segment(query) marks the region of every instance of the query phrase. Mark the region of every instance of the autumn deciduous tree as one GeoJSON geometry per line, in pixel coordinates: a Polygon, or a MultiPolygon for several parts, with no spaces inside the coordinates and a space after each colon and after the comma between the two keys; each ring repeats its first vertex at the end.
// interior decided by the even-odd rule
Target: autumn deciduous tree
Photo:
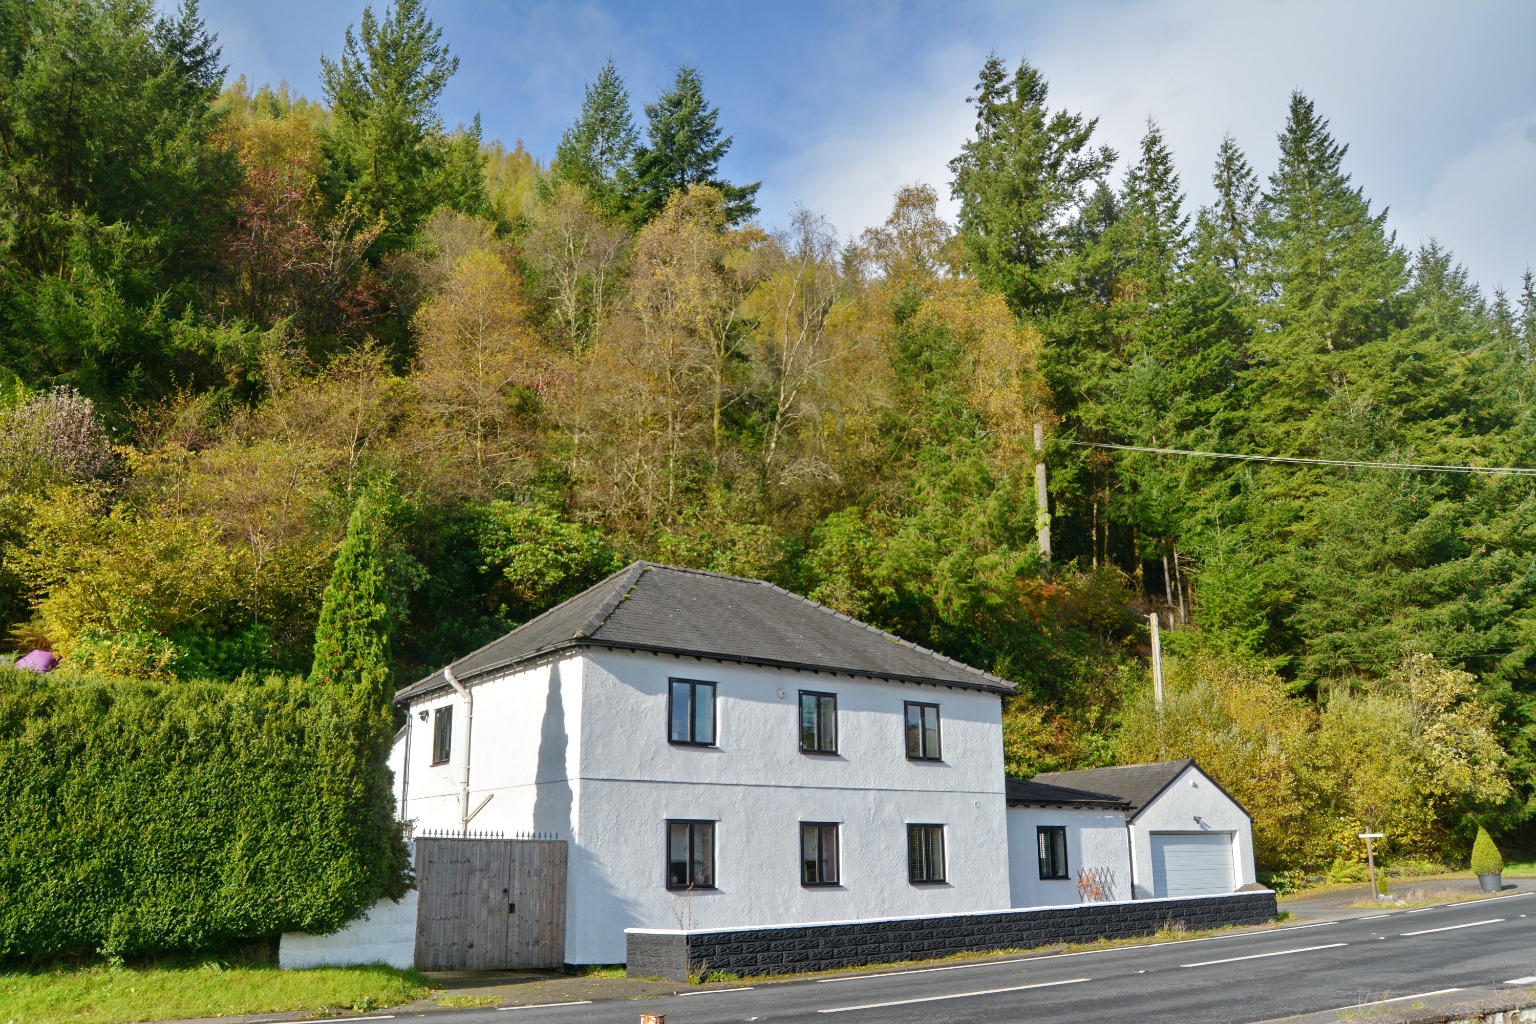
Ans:
{"type": "Polygon", "coordinates": [[[416,454],[442,482],[469,493],[492,493],[511,482],[530,455],[525,422],[542,394],[559,379],[560,369],[531,329],[520,283],[501,256],[480,248],[460,258],[440,291],[421,306],[412,323],[418,337],[418,360],[408,383],[415,400],[417,419],[411,429],[411,442],[416,454]]]}
{"type": "Polygon", "coordinates": [[[555,325],[575,356],[579,357],[602,329],[618,290],[615,278],[622,262],[627,234],[622,228],[601,218],[591,207],[582,189],[567,183],[559,187],[533,214],[531,226],[522,241],[524,252],[536,275],[535,284],[542,292],[555,325]]]}

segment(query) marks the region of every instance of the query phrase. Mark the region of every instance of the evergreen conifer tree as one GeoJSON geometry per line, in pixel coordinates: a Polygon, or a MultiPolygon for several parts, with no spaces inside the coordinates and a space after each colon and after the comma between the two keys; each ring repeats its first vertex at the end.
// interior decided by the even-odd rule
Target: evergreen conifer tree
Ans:
{"type": "Polygon", "coordinates": [[[397,0],[381,20],[366,6],[357,33],[349,25],[339,61],[322,57],[322,86],[334,120],[327,142],[329,161],[326,183],[334,201],[353,200],[368,217],[383,215],[387,226],[380,243],[386,248],[400,246],[434,208],[445,204],[464,212],[481,213],[489,206],[481,176],[454,170],[451,165],[472,162],[477,172],[481,161],[478,117],[470,127],[460,129],[458,143],[444,131],[437,102],[459,63],[427,16],[423,0],[397,0]]]}
{"type": "Polygon", "coordinates": [[[630,187],[631,161],[640,142],[633,120],[627,89],[611,57],[605,63],[595,81],[586,87],[582,109],[576,121],[563,133],[550,166],[550,176],[554,184],[571,183],[580,186],[605,212],[614,213],[620,211],[625,191],[630,187]]]}
{"type": "Polygon", "coordinates": [[[1523,275],[1521,289],[1519,322],[1523,341],[1528,351],[1536,351],[1536,277],[1528,266],[1523,275]]]}
{"type": "Polygon", "coordinates": [[[1220,145],[1212,180],[1217,194],[1216,202],[1200,210],[1196,223],[1195,244],[1197,261],[1212,267],[1233,292],[1246,293],[1249,289],[1257,258],[1255,228],[1260,208],[1258,181],[1243,152],[1231,135],[1225,135],[1220,145]]]}
{"type": "Polygon", "coordinates": [[[634,159],[634,188],[631,204],[632,215],[639,220],[649,220],[661,211],[670,195],[699,184],[710,186],[724,195],[727,222],[734,224],[757,214],[754,198],[762,183],[738,186],[718,177],[718,164],[732,146],[733,137],[723,135],[718,123],[719,109],[708,107],[699,72],[685,65],[678,70],[673,87],[662,94],[655,103],[646,105],[648,145],[637,150],[634,159]]]}
{"type": "Polygon", "coordinates": [[[1127,263],[1127,273],[1147,300],[1155,301],[1168,294],[1181,267],[1188,248],[1188,215],[1183,212],[1184,197],[1171,154],[1155,121],[1150,121],[1140,146],[1140,158],[1128,173],[1121,203],[1122,213],[1119,225],[1127,263]]]}
{"type": "Polygon", "coordinates": [[[331,579],[325,590],[315,636],[314,657],[309,679],[314,685],[347,688],[361,704],[378,708],[387,719],[391,692],[394,619],[390,603],[387,557],[381,546],[384,509],[380,494],[366,490],[358,501],[349,519],[346,537],[335,560],[331,579]]]}
{"type": "Polygon", "coordinates": [[[1070,222],[1088,198],[1092,187],[1112,165],[1116,155],[1109,148],[1089,146],[1098,121],[1060,110],[1053,115],[1047,109],[1048,85],[1043,75],[1026,60],[1010,75],[995,53],[985,62],[971,102],[976,109],[975,134],[948,166],[954,175],[951,192],[960,203],[959,235],[967,268],[985,288],[1001,293],[1017,312],[1045,312],[1056,295],[1047,266],[1066,254],[1070,222]]]}

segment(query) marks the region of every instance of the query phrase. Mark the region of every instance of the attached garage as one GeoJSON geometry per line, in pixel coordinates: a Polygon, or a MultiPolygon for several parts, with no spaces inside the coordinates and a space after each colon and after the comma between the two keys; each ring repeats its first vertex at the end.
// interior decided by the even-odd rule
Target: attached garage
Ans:
{"type": "Polygon", "coordinates": [[[1038,774],[1032,783],[1085,790],[1118,798],[1125,808],[1132,892],[1135,899],[1230,893],[1256,881],[1251,816],[1192,760],[1177,761],[1038,774]]]}
{"type": "Polygon", "coordinates": [[[1234,880],[1234,834],[1223,832],[1195,832],[1191,833],[1153,832],[1149,834],[1152,868],[1152,896],[1157,897],[1179,897],[1233,892],[1237,887],[1234,880]]]}

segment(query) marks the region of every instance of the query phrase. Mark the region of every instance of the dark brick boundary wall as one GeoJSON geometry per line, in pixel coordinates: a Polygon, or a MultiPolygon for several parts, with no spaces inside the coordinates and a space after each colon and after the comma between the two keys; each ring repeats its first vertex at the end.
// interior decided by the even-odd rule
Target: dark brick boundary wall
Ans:
{"type": "Polygon", "coordinates": [[[1277,916],[1276,895],[1270,891],[932,917],[745,929],[678,932],[627,930],[627,975],[682,980],[707,970],[750,975],[793,973],[942,957],[954,954],[1148,936],[1169,924],[1195,930],[1270,922],[1277,916]]]}

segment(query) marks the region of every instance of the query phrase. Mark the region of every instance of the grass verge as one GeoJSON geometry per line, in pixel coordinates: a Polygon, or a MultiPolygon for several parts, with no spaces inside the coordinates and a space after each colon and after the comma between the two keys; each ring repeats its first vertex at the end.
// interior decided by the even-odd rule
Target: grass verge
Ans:
{"type": "Polygon", "coordinates": [[[418,973],[380,966],[285,971],[273,966],[224,966],[214,962],[199,967],[96,967],[0,973],[0,1024],[125,1024],[142,1021],[234,1015],[293,1010],[367,1010],[409,1002],[427,995],[430,982],[418,973]]]}

